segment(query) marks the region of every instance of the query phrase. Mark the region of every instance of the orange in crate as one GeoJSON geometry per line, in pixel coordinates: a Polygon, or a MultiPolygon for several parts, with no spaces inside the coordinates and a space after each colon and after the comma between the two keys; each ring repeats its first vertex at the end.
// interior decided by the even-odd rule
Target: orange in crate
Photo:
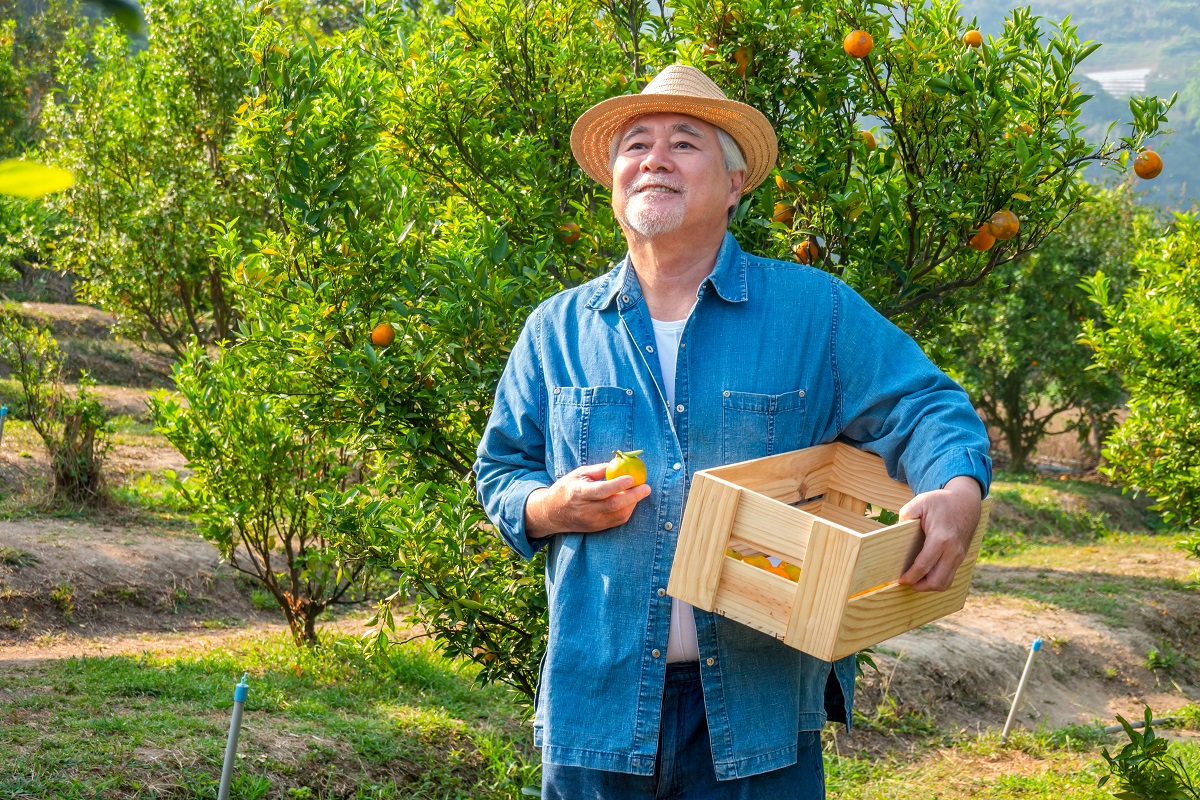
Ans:
{"type": "Polygon", "coordinates": [[[888,478],[881,457],[838,442],[697,472],[693,479],[668,586],[669,595],[763,631],[804,652],[825,660],[841,658],[963,608],[992,503],[985,498],[980,522],[950,588],[943,592],[917,592],[896,582],[920,549],[924,537],[918,520],[887,525],[867,515],[873,510],[897,511],[914,495],[907,485],[888,478]],[[801,568],[795,581],[740,560],[730,550],[744,558],[754,555],[772,556],[801,568]]]}

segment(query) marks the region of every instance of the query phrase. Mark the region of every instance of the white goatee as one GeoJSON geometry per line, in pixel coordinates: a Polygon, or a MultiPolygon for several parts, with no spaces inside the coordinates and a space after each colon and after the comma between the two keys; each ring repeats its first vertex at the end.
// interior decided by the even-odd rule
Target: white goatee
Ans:
{"type": "Polygon", "coordinates": [[[678,194],[681,200],[686,196],[686,186],[676,179],[659,176],[643,176],[625,188],[625,222],[629,228],[646,238],[650,238],[675,231],[681,227],[684,221],[686,206],[684,202],[659,203],[651,195],[658,193],[678,194]]]}

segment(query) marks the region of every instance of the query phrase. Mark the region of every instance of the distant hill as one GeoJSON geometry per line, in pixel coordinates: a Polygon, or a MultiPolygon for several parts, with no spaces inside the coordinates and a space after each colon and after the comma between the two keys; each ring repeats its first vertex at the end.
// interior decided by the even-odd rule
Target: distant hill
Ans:
{"type": "MultiPolygon", "coordinates": [[[[1152,182],[1141,182],[1148,200],[1174,209],[1185,208],[1200,197],[1200,2],[1193,0],[1047,0],[1034,0],[1026,5],[1045,20],[1059,23],[1069,16],[1081,40],[1099,41],[1103,45],[1082,64],[1077,77],[1084,92],[1095,95],[1084,108],[1084,120],[1089,126],[1088,135],[1097,140],[1112,122],[1129,119],[1128,94],[1154,94],[1165,98],[1178,91],[1181,97],[1169,116],[1172,133],[1159,138],[1154,146],[1164,158],[1164,172],[1152,182]]],[[[1010,4],[969,0],[961,1],[964,19],[976,18],[984,35],[1000,33],[1010,4]]],[[[1094,170],[1091,176],[1101,178],[1106,171],[1094,170]]]]}

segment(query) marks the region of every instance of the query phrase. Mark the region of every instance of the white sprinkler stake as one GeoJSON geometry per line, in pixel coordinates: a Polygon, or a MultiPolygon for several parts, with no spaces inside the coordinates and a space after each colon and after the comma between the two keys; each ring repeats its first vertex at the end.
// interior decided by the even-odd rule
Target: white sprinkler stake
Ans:
{"type": "Polygon", "coordinates": [[[1001,743],[1006,743],[1014,719],[1036,654],[1040,650],[1043,640],[1039,637],[1034,640],[1031,646],[1028,658],[1021,676],[1002,734],[1001,743]]]}
{"type": "Polygon", "coordinates": [[[232,775],[236,759],[236,753],[245,701],[248,696],[248,687],[246,679],[248,673],[244,673],[240,682],[235,686],[235,690],[231,724],[225,754],[223,768],[219,788],[218,800],[228,800],[232,775]]]}

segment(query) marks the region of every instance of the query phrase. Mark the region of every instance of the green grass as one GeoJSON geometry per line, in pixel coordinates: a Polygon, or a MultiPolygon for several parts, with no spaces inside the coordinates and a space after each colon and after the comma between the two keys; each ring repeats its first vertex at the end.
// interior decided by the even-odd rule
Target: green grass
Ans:
{"type": "Polygon", "coordinates": [[[226,650],[165,658],[152,656],[67,659],[4,675],[0,701],[0,797],[147,797],[206,798],[215,796],[228,729],[234,684],[245,670],[250,673],[235,797],[516,798],[520,787],[536,780],[536,761],[529,749],[530,733],[509,697],[501,690],[473,685],[474,670],[435,656],[427,645],[406,645],[388,658],[370,662],[345,642],[310,652],[297,650],[286,635],[268,638],[251,636],[226,650]]]}
{"type": "MultiPolygon", "coordinates": [[[[976,735],[952,735],[945,733],[907,740],[881,754],[838,754],[837,747],[827,742],[825,761],[828,797],[844,800],[891,800],[914,797],[930,800],[985,798],[989,800],[1059,800],[1064,797],[1087,800],[1110,800],[1119,788],[1114,782],[1101,789],[1097,783],[1106,770],[1100,752],[1104,748],[1115,754],[1128,740],[1121,735],[1107,735],[1098,727],[1074,726],[1062,729],[1014,730],[1006,746],[1000,743],[999,731],[992,730],[976,735]]],[[[1170,748],[1183,759],[1192,775],[1200,768],[1200,742],[1173,743],[1170,748]]]]}
{"type": "Polygon", "coordinates": [[[1187,583],[1168,578],[1153,578],[1101,573],[1094,573],[1084,580],[1076,573],[1060,569],[1022,567],[1006,563],[1010,567],[998,578],[976,576],[972,583],[972,592],[1004,594],[1078,613],[1096,616],[1109,625],[1122,626],[1129,624],[1129,615],[1139,615],[1149,600],[1162,597],[1164,593],[1189,591],[1187,583]]]}

